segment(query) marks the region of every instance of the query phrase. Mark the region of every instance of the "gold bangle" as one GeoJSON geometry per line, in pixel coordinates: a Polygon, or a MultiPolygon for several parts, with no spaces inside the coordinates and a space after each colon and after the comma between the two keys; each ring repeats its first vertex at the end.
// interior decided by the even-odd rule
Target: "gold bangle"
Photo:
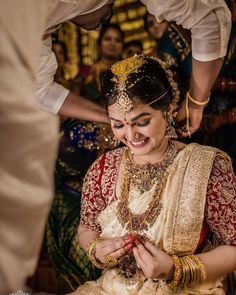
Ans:
{"type": "Polygon", "coordinates": [[[106,265],[96,259],[95,252],[95,248],[98,241],[103,240],[101,239],[103,238],[99,237],[95,239],[90,242],[87,248],[87,255],[89,259],[97,268],[102,269],[106,268],[106,265]]]}
{"type": "MultiPolygon", "coordinates": [[[[183,256],[184,264],[185,262],[187,271],[186,273],[188,274],[187,279],[185,282],[184,286],[189,286],[194,285],[200,282],[201,280],[200,275],[200,271],[198,266],[193,258],[194,255],[183,256]]],[[[181,262],[182,263],[183,263],[182,259],[181,262]]]]}
{"type": "Polygon", "coordinates": [[[183,271],[182,268],[181,262],[179,257],[175,255],[172,256],[172,257],[175,269],[174,274],[173,280],[168,283],[167,284],[167,285],[170,289],[175,290],[177,289],[180,283],[182,276],[183,271]]]}
{"type": "Polygon", "coordinates": [[[188,255],[186,256],[180,257],[180,262],[182,266],[182,277],[179,283],[179,287],[184,288],[182,287],[187,288],[187,287],[199,284],[204,280],[207,278],[205,265],[202,262],[198,256],[194,255],[188,255]]]}
{"type": "Polygon", "coordinates": [[[206,268],[202,261],[201,260],[197,255],[193,255],[193,257],[199,268],[201,273],[201,281],[205,280],[207,279],[207,275],[206,268]]]}
{"type": "Polygon", "coordinates": [[[183,287],[183,286],[185,287],[189,285],[192,277],[191,271],[190,267],[188,263],[188,259],[187,257],[189,256],[184,256],[180,258],[180,259],[182,266],[182,277],[180,282],[180,286],[183,287]]]}
{"type": "Polygon", "coordinates": [[[193,103],[199,106],[204,106],[204,107],[208,104],[210,100],[210,96],[204,101],[199,101],[195,99],[190,95],[189,90],[186,95],[186,99],[191,101],[193,103]]]}

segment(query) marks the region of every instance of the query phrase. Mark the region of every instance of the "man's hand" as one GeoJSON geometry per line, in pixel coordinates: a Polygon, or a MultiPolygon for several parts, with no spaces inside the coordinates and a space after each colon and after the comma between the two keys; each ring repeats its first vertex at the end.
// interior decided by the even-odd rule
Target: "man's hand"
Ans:
{"type": "Polygon", "coordinates": [[[189,101],[188,103],[189,121],[189,133],[188,130],[187,122],[186,120],[187,116],[186,111],[187,113],[186,106],[186,100],[184,100],[177,114],[176,119],[176,133],[181,137],[186,137],[198,130],[200,126],[203,114],[204,107],[195,105],[189,101]]]}
{"type": "MultiPolygon", "coordinates": [[[[206,101],[210,94],[211,90],[219,72],[223,62],[223,58],[218,58],[218,59],[205,62],[192,59],[192,73],[189,91],[192,97],[196,100],[200,102],[206,101]]],[[[189,101],[188,103],[189,121],[189,130],[191,134],[198,130],[200,126],[204,107],[193,103],[189,101]]],[[[176,118],[177,123],[176,124],[177,133],[181,136],[185,137],[189,135],[187,128],[186,122],[187,114],[186,101],[184,101],[179,110],[178,114],[176,118]]]]}

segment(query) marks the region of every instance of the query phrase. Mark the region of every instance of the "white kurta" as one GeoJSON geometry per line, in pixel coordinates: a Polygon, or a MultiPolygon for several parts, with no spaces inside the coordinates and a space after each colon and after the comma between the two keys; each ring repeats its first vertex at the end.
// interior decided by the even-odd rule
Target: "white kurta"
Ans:
{"type": "MultiPolygon", "coordinates": [[[[57,114],[65,100],[69,92],[65,87],[53,81],[57,68],[57,62],[54,53],[51,48],[51,36],[45,40],[42,41],[41,49],[39,66],[38,70],[36,88],[36,94],[37,100],[45,110],[53,114],[57,114]]],[[[58,28],[57,26],[62,23],[73,18],[78,15],[82,15],[87,14],[93,12],[97,10],[106,4],[114,1],[112,0],[96,0],[76,1],[78,2],[71,0],[61,0],[56,6],[50,14],[47,19],[45,27],[45,31],[46,33],[50,32],[51,33],[58,28]]]]}

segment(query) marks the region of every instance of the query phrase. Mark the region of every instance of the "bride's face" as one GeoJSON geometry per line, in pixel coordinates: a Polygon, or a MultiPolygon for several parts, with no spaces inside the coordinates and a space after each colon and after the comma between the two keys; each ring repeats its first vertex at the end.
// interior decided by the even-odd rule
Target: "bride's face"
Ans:
{"type": "Polygon", "coordinates": [[[164,115],[163,111],[155,109],[147,105],[136,103],[129,113],[125,115],[120,114],[116,109],[115,104],[108,106],[108,112],[113,132],[116,138],[123,142],[131,151],[135,155],[151,155],[157,151],[165,135],[166,129],[166,119],[164,115]]]}

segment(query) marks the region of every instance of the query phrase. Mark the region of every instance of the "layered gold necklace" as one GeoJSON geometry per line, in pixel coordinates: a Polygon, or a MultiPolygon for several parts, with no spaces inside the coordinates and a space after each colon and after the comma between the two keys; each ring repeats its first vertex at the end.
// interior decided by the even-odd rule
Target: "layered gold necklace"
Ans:
{"type": "Polygon", "coordinates": [[[177,149],[173,141],[169,139],[166,151],[161,161],[155,164],[150,164],[140,165],[135,163],[132,155],[129,149],[125,150],[123,159],[124,163],[124,174],[120,200],[117,209],[117,216],[120,223],[132,232],[144,231],[154,223],[161,209],[161,205],[160,201],[168,176],[168,169],[177,155],[177,149]],[[131,187],[137,188],[140,193],[148,192],[154,186],[155,186],[154,190],[152,189],[152,196],[150,196],[151,200],[148,205],[147,209],[143,213],[137,214],[132,212],[129,205],[129,194],[131,187]]]}
{"type": "MultiPolygon", "coordinates": [[[[121,192],[121,196],[117,208],[117,217],[121,225],[126,228],[131,236],[137,236],[142,240],[148,240],[147,235],[142,231],[146,230],[154,224],[161,210],[162,206],[160,201],[166,184],[169,168],[173,162],[177,154],[177,149],[173,141],[169,139],[166,151],[160,162],[152,164],[139,165],[135,163],[132,155],[129,149],[125,150],[123,158],[124,168],[124,174],[121,192]],[[130,200],[129,196],[131,188],[137,188],[140,194],[150,191],[149,198],[151,199],[146,210],[142,213],[133,213],[130,208],[130,200]]],[[[137,267],[135,260],[132,253],[130,253],[121,258],[117,266],[119,272],[127,278],[133,278],[141,272],[137,267]]]]}

